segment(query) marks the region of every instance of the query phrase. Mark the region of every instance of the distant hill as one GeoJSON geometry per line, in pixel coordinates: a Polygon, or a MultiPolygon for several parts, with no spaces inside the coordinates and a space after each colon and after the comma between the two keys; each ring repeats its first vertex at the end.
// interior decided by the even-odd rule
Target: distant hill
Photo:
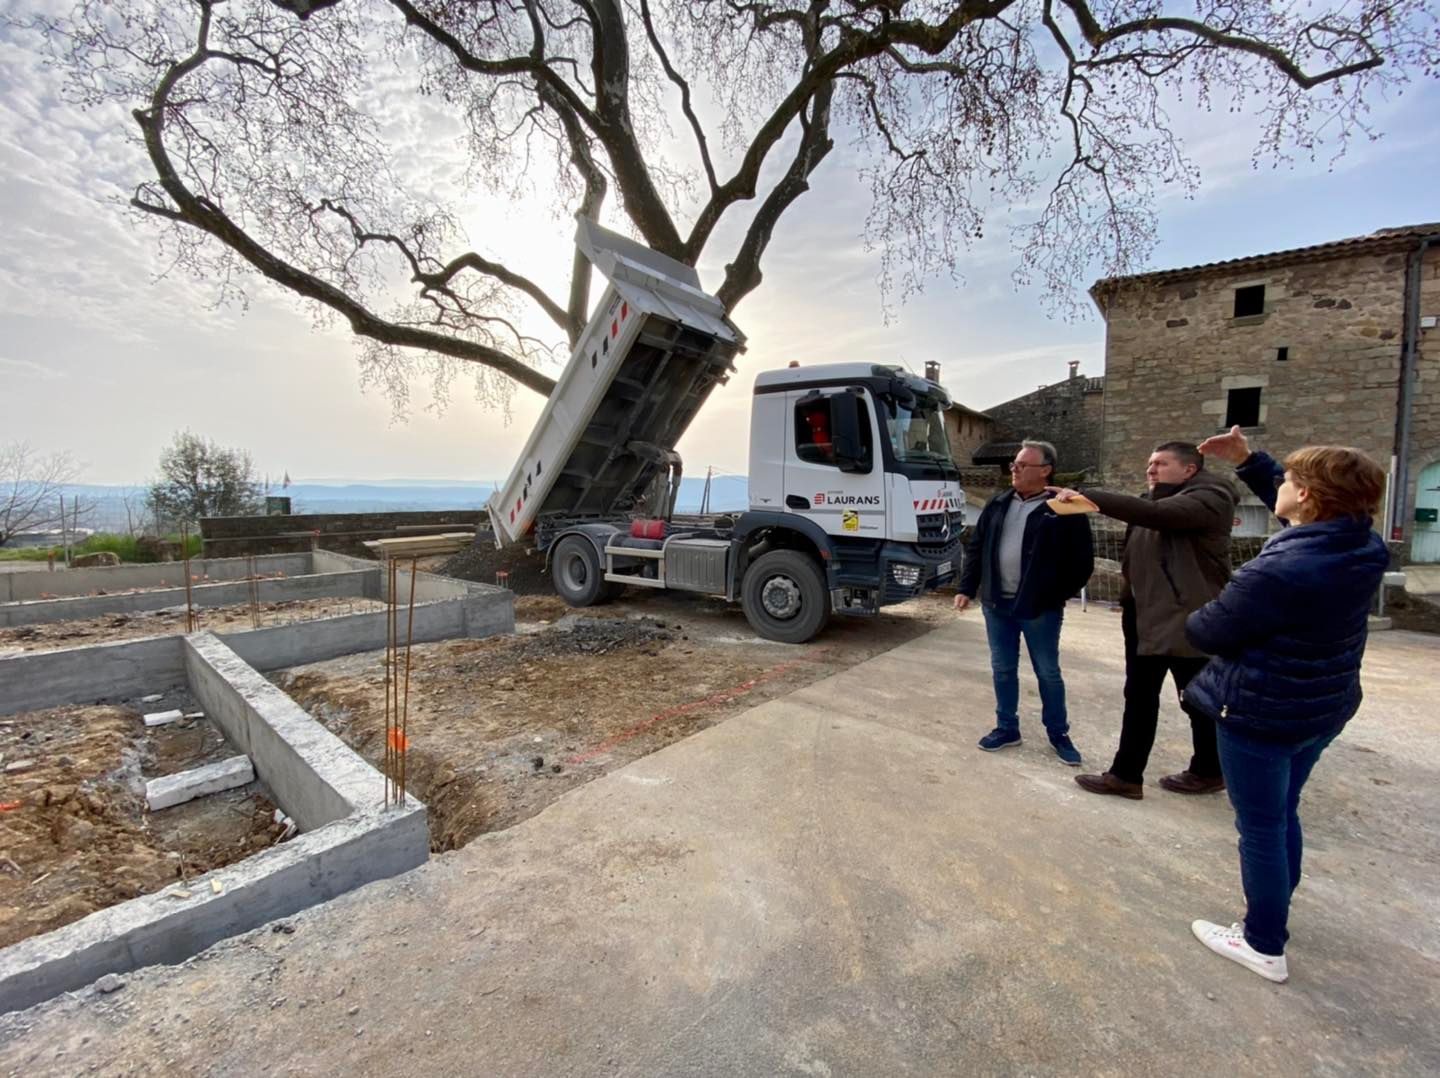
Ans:
{"type": "MultiPolygon", "coordinates": [[[[451,482],[386,480],[370,482],[293,482],[287,489],[274,489],[271,494],[289,496],[295,513],[339,513],[421,511],[482,508],[498,485],[494,482],[464,484],[451,482]]],[[[144,511],[144,487],[77,483],[65,489],[67,499],[79,495],[83,505],[95,507],[81,524],[100,531],[126,531],[132,520],[137,526],[144,511]]],[[[741,475],[716,475],[711,480],[710,511],[733,512],[748,508],[748,479],[741,475]]],[[[704,476],[683,478],[676,511],[689,514],[700,511],[704,476]]]]}

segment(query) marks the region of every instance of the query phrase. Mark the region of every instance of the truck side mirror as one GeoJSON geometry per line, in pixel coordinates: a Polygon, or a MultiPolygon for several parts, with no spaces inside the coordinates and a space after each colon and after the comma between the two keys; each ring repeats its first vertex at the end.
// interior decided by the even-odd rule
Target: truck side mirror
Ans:
{"type": "Polygon", "coordinates": [[[841,472],[865,474],[871,470],[870,455],[864,447],[860,425],[864,414],[862,410],[862,397],[852,392],[844,392],[833,395],[829,400],[831,437],[833,441],[836,462],[841,472]]]}

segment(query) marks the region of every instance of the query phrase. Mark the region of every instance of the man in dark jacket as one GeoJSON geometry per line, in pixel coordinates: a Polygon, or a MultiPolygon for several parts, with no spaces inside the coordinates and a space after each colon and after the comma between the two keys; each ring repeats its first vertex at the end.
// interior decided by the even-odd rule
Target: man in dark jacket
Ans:
{"type": "Polygon", "coordinates": [[[1046,486],[1055,471],[1056,453],[1049,443],[1026,440],[1011,465],[1011,488],[995,496],[984,508],[968,542],[955,607],[963,612],[979,594],[986,623],[996,700],[997,727],[978,742],[988,752],[1020,744],[1018,660],[1022,634],[1037,678],[1042,704],[1042,721],[1058,758],[1073,767],[1082,761],[1070,738],[1058,649],[1065,603],[1085,585],[1093,570],[1093,546],[1088,521],[1082,516],[1058,516],[1047,504],[1046,486]]]}
{"type": "MultiPolygon", "coordinates": [[[[1086,791],[1138,799],[1143,798],[1143,775],[1156,736],[1161,692],[1167,672],[1179,693],[1209,660],[1185,639],[1185,617],[1217,596],[1230,577],[1229,540],[1238,498],[1228,479],[1205,472],[1203,458],[1193,444],[1171,441],[1156,447],[1147,464],[1148,495],[1137,497],[1087,487],[1083,493],[1105,514],[1128,524],[1122,558],[1122,621],[1126,658],[1125,702],[1119,748],[1107,773],[1077,775],[1076,780],[1086,791]]],[[[1224,789],[1213,723],[1201,715],[1191,715],[1193,755],[1187,770],[1160,778],[1161,787],[1179,793],[1208,793],[1224,789]]],[[[1064,501],[1078,496],[1076,491],[1060,490],[1055,494],[1064,501]]]]}

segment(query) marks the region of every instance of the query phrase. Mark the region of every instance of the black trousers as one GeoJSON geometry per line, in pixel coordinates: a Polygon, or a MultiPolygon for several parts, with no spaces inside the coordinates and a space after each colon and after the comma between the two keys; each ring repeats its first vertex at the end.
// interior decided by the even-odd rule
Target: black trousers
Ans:
{"type": "MultiPolygon", "coordinates": [[[[1137,654],[1138,634],[1134,605],[1127,603],[1121,609],[1126,658],[1125,703],[1120,741],[1110,772],[1124,781],[1141,783],[1157,731],[1161,693],[1167,672],[1171,677],[1178,695],[1208,662],[1208,658],[1137,654]]],[[[1194,752],[1188,770],[1199,777],[1213,778],[1222,776],[1214,722],[1207,717],[1190,715],[1194,752]]]]}

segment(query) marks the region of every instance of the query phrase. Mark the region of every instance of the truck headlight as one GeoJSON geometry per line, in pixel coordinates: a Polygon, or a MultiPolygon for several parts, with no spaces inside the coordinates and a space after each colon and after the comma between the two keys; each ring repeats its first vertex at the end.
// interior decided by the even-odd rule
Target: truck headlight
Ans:
{"type": "Polygon", "coordinates": [[[903,587],[914,587],[920,582],[921,567],[915,565],[896,563],[891,565],[890,571],[894,582],[903,587]]]}

